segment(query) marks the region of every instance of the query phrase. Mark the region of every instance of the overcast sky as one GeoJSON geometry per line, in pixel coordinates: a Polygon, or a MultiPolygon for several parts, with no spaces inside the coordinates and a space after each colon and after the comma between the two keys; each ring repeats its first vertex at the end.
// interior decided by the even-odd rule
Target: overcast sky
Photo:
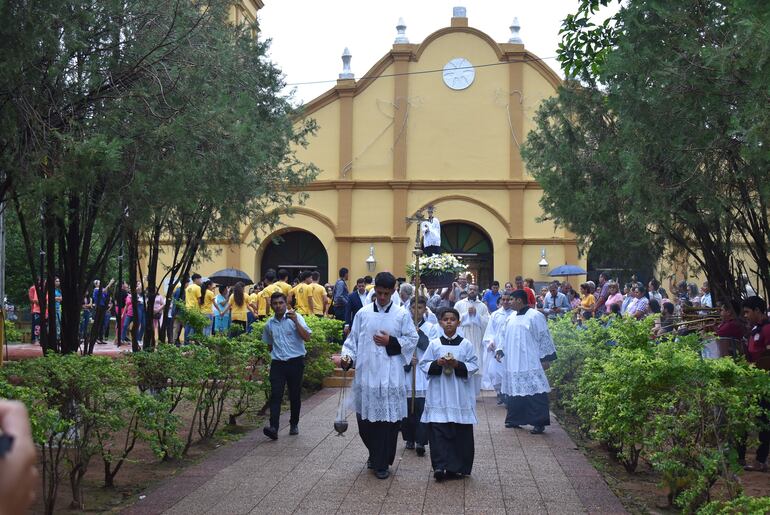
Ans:
{"type": "Polygon", "coordinates": [[[485,0],[452,1],[446,0],[388,0],[376,2],[363,0],[265,0],[265,6],[259,13],[262,36],[272,40],[270,58],[283,70],[288,84],[316,81],[330,81],[323,84],[294,85],[296,101],[306,103],[332,87],[342,68],[340,56],[346,46],[350,49],[352,56],[352,70],[358,80],[382,57],[391,49],[396,33],[395,27],[399,17],[403,17],[407,26],[406,34],[411,43],[419,43],[432,32],[449,25],[453,6],[466,6],[469,25],[488,34],[497,42],[507,42],[510,37],[510,25],[515,15],[519,17],[522,38],[527,49],[542,59],[559,74],[563,76],[554,57],[559,40],[558,32],[563,18],[577,9],[578,0],[503,1],[485,0]]]}

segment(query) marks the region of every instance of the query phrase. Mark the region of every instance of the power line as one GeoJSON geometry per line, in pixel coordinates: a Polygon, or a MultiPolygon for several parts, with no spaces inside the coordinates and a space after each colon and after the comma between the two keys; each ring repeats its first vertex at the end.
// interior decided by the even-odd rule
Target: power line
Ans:
{"type": "MultiPolygon", "coordinates": [[[[526,58],[524,59],[492,63],[454,68],[456,70],[482,68],[505,65],[517,63],[544,61],[548,59],[554,59],[558,56],[551,56],[542,58],[526,58]]],[[[425,74],[443,72],[443,68],[437,69],[398,73],[379,75],[364,76],[357,79],[359,81],[369,79],[425,74]]],[[[336,83],[338,79],[331,79],[327,80],[322,80],[288,83],[284,86],[297,86],[330,83],[336,83]]]]}

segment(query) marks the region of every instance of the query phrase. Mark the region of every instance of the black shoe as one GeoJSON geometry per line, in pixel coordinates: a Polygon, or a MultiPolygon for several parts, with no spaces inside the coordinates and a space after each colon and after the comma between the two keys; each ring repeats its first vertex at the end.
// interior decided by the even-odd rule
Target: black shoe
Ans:
{"type": "Polygon", "coordinates": [[[374,468],[371,458],[369,458],[366,463],[367,469],[371,470],[375,469],[374,468]]]}
{"type": "Polygon", "coordinates": [[[298,425],[296,424],[292,425],[290,427],[289,435],[298,435],[299,433],[298,425]]]}
{"type": "Polygon", "coordinates": [[[543,426],[533,426],[533,429],[529,432],[534,435],[539,434],[543,434],[545,430],[545,427],[543,426]]]}
{"type": "Polygon", "coordinates": [[[434,471],[434,479],[438,482],[440,482],[446,479],[446,472],[443,470],[438,470],[434,471]]]}
{"type": "Polygon", "coordinates": [[[417,444],[416,447],[416,454],[421,457],[425,455],[425,447],[421,444],[417,444]]]}
{"type": "Polygon", "coordinates": [[[405,445],[405,448],[411,450],[415,449],[415,443],[412,441],[407,441],[405,445]]]}
{"type": "Polygon", "coordinates": [[[263,434],[267,436],[271,439],[273,440],[277,440],[278,436],[278,430],[272,427],[266,427],[264,428],[263,429],[263,434]]]}
{"type": "Polygon", "coordinates": [[[383,469],[385,470],[378,470],[375,472],[375,476],[379,479],[387,479],[390,475],[390,473],[388,469],[383,469]]]}
{"type": "Polygon", "coordinates": [[[447,471],[446,474],[446,478],[450,480],[458,479],[462,479],[463,475],[459,473],[447,471]]]}
{"type": "Polygon", "coordinates": [[[506,423],[505,426],[507,428],[513,428],[517,429],[521,428],[521,426],[516,424],[512,424],[506,423]]]}

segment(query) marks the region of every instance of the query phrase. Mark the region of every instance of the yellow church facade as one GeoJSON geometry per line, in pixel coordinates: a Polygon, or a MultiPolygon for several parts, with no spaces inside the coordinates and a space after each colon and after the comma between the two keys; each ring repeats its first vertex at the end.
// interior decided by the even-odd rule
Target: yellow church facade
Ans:
{"type": "Polygon", "coordinates": [[[310,197],[281,220],[282,226],[273,233],[244,234],[244,245],[226,247],[212,262],[202,264],[202,273],[230,266],[244,270],[257,281],[268,268],[284,267],[293,272],[306,269],[319,269],[324,281],[334,280],[339,267],[348,267],[352,279],[386,270],[403,277],[414,247],[416,230],[405,218],[431,205],[442,224],[442,248],[464,258],[480,287],[488,287],[492,279],[507,281],[518,275],[546,281],[542,259],[552,267],[566,263],[585,266],[585,258],[579,258],[575,237],[547,222],[539,222],[541,188],[527,172],[518,148],[534,125],[533,119],[540,102],[554,94],[561,79],[521,43],[498,43],[484,33],[470,26],[462,11],[451,18],[450,26],[436,31],[419,44],[407,43],[403,37],[358,81],[345,69],[334,87],[305,106],[301,116],[315,119],[319,127],[306,148],[297,148],[298,158],[315,164],[321,172],[307,190],[310,197]],[[256,237],[261,243],[257,246],[246,245],[256,237]]]}

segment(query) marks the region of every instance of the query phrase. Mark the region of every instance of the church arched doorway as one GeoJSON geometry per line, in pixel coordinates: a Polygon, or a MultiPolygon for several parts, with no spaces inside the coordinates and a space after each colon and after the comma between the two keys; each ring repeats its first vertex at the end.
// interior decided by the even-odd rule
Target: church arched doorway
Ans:
{"type": "Polygon", "coordinates": [[[262,256],[260,271],[260,280],[270,268],[277,270],[283,268],[289,271],[291,281],[305,270],[321,272],[320,282],[323,284],[328,281],[328,257],[326,249],[320,240],[312,233],[302,230],[291,230],[273,236],[266,246],[262,256]]]}
{"type": "Polygon", "coordinates": [[[491,239],[483,230],[474,225],[463,222],[441,222],[442,251],[462,258],[463,262],[468,265],[468,269],[480,290],[490,287],[493,277],[493,247],[491,239]]]}

